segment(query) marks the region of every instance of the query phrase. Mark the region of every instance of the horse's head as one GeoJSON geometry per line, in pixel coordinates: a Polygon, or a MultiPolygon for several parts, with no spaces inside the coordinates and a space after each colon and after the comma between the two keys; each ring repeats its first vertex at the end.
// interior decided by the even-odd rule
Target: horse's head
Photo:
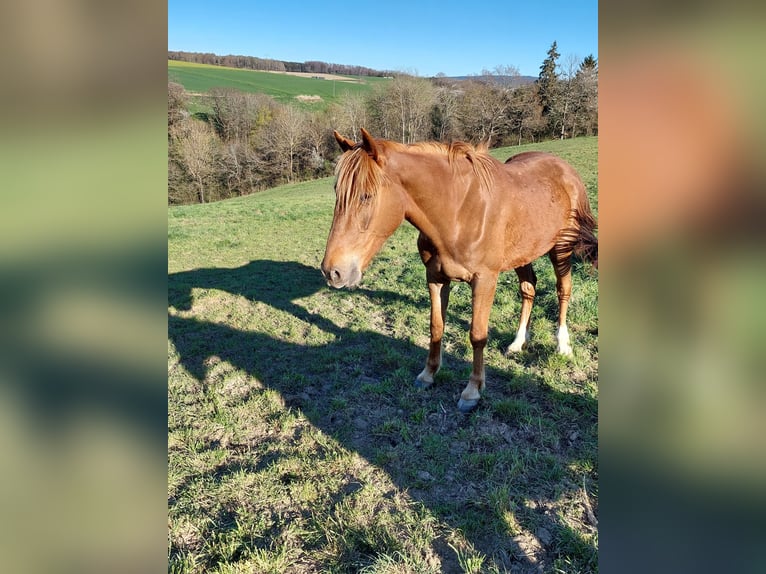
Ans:
{"type": "Polygon", "coordinates": [[[401,191],[397,185],[391,181],[384,171],[383,143],[375,140],[362,128],[362,142],[356,143],[334,132],[337,141],[344,152],[336,168],[336,201],[333,220],[321,269],[329,285],[337,288],[354,287],[361,281],[362,273],[388,237],[394,232],[404,218],[404,206],[401,191]]]}

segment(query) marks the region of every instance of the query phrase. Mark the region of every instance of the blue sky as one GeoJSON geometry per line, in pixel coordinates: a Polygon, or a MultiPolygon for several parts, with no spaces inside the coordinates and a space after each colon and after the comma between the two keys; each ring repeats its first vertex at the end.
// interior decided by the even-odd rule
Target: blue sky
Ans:
{"type": "Polygon", "coordinates": [[[400,70],[427,77],[442,72],[449,76],[473,74],[502,65],[513,65],[524,75],[536,76],[551,44],[555,39],[561,57],[559,63],[571,54],[583,58],[591,53],[598,59],[597,1],[525,0],[480,1],[462,0],[360,0],[339,2],[335,0],[305,2],[301,0],[229,1],[168,0],[168,50],[236,54],[292,61],[320,60],[330,63],[357,65],[384,70],[400,70]]]}

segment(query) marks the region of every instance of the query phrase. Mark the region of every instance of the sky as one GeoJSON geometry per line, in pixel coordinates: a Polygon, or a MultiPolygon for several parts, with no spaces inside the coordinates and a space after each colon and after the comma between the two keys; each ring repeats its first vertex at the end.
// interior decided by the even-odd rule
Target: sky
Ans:
{"type": "Polygon", "coordinates": [[[168,50],[210,52],[220,55],[233,54],[300,62],[315,60],[330,63],[363,66],[378,70],[402,71],[426,77],[442,73],[448,76],[477,74],[497,66],[515,66],[522,75],[537,76],[552,42],[556,40],[560,65],[571,55],[581,59],[591,54],[598,59],[597,1],[525,0],[482,1],[478,0],[357,0],[353,1],[253,0],[202,1],[198,0],[168,0],[168,50]]]}

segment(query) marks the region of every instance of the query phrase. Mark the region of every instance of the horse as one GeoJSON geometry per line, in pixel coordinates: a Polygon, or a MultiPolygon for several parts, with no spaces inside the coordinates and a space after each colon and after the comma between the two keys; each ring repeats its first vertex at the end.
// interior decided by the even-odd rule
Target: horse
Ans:
{"type": "Polygon", "coordinates": [[[320,269],[329,287],[357,287],[369,262],[405,219],[421,232],[416,243],[425,268],[430,300],[430,342],[425,367],[416,378],[416,385],[424,389],[432,384],[442,362],[442,337],[452,281],[468,282],[472,291],[472,317],[469,336],[473,351],[472,373],[457,405],[460,412],[469,413],[477,406],[485,385],[484,350],[487,343],[488,321],[500,271],[516,270],[522,302],[518,331],[506,353],[521,352],[530,337],[528,328],[537,279],[531,263],[547,252],[555,270],[559,310],[557,332],[557,351],[564,355],[573,355],[566,320],[571,291],[571,260],[573,252],[597,267],[597,223],[590,208],[584,184],[574,169],[562,159],[544,152],[523,152],[502,163],[489,155],[486,150],[464,142],[403,144],[374,138],[362,127],[362,142],[355,142],[333,131],[342,153],[336,167],[334,215],[320,269]]]}

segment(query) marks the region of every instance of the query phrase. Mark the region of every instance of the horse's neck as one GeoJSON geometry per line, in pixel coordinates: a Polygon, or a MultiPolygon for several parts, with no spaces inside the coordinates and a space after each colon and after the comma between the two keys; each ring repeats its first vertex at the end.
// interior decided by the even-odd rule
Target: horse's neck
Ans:
{"type": "MultiPolygon", "coordinates": [[[[458,213],[464,206],[471,192],[472,178],[455,177],[445,156],[443,165],[439,162],[429,163],[429,167],[425,169],[417,163],[417,158],[408,157],[401,160],[396,167],[401,186],[405,191],[405,218],[432,241],[439,251],[447,250],[451,251],[451,242],[456,241],[455,230],[458,213]]],[[[482,198],[474,197],[474,203],[482,198]]]]}

